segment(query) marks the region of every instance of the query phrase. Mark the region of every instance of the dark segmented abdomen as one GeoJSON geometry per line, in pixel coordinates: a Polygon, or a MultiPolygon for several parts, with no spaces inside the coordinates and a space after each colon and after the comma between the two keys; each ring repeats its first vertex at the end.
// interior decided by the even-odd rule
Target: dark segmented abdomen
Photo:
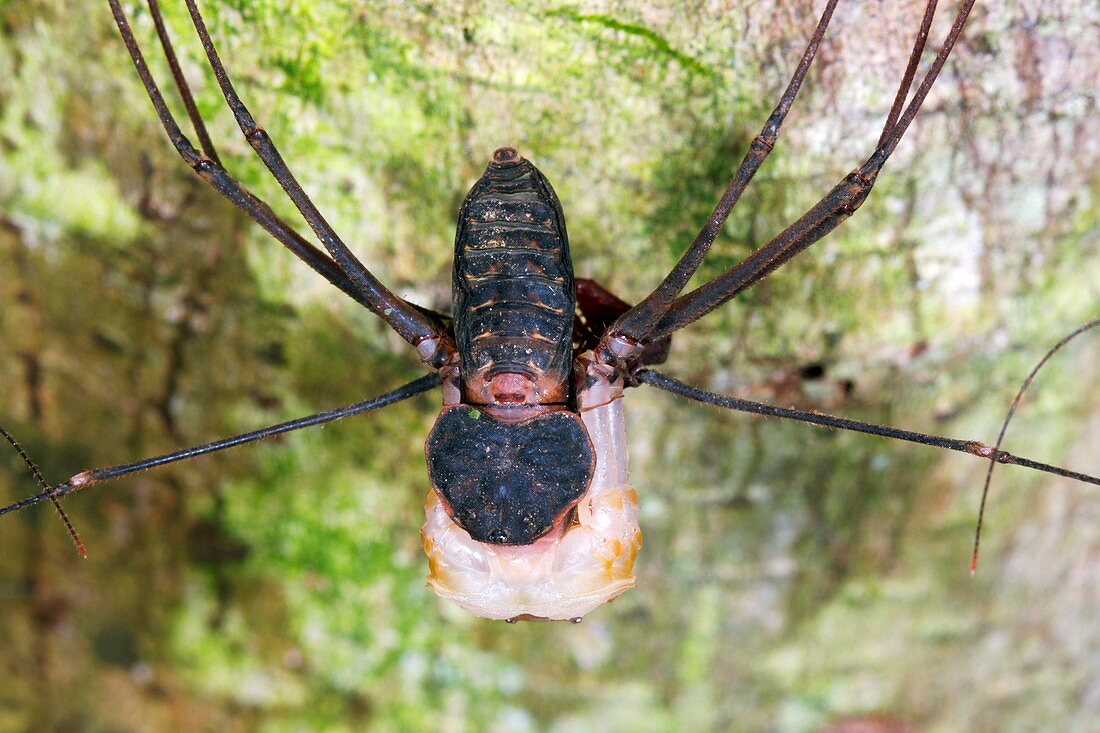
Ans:
{"type": "Polygon", "coordinates": [[[575,289],[564,218],[558,199],[548,181],[535,166],[512,152],[513,157],[502,156],[499,150],[483,176],[473,187],[462,205],[456,238],[453,284],[454,322],[464,381],[476,375],[488,378],[502,372],[523,373],[540,383],[566,382],[571,368],[575,289]]]}

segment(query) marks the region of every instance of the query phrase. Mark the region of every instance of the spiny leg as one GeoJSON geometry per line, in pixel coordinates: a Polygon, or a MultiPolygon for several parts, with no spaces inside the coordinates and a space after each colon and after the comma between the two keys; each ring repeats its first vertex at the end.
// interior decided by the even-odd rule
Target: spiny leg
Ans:
{"type": "MultiPolygon", "coordinates": [[[[48,500],[56,505],[59,498],[69,493],[129,474],[211,453],[307,427],[315,426],[388,406],[425,392],[442,384],[438,374],[430,373],[380,396],[348,406],[322,412],[235,436],[139,461],[100,469],[86,470],[57,485],[46,485],[40,474],[35,473],[43,489],[40,493],[0,508],[0,515],[18,511],[48,500]]],[[[34,465],[8,433],[0,427],[0,432],[22,454],[30,466],[34,465]]],[[[73,533],[79,549],[83,547],[73,533]]]]}
{"type": "MultiPolygon", "coordinates": [[[[400,336],[413,345],[430,340],[438,340],[443,336],[439,324],[397,296],[380,282],[350,250],[319,211],[292,173],[266,131],[258,125],[237,94],[217,52],[202,17],[194,0],[186,0],[187,7],[212,69],[229,107],[246,139],[295,205],[339,267],[366,297],[367,307],[384,319],[400,336]]],[[[445,355],[438,353],[432,356],[441,361],[445,355]]]]}
{"type": "MultiPolygon", "coordinates": [[[[291,227],[271,210],[269,206],[234,179],[220,164],[196,107],[191,118],[201,139],[205,136],[204,153],[197,151],[182,131],[169,109],[150,71],[118,0],[108,0],[117,26],[149,98],[171,142],[185,162],[203,179],[312,269],[363,306],[371,307],[367,296],[356,288],[351,281],[329,256],[305,240],[291,227]]],[[[191,96],[186,80],[170,60],[175,82],[185,100],[191,96]]],[[[153,0],[149,4],[159,34],[163,24],[157,3],[153,0]]],[[[437,323],[442,323],[442,317],[426,311],[423,316],[437,323]]],[[[166,45],[164,50],[174,58],[170,45],[166,45]]],[[[167,32],[161,36],[162,43],[167,43],[167,32]]],[[[194,106],[186,104],[190,116],[194,106]]]]}
{"type": "Polygon", "coordinates": [[[635,342],[644,341],[697,270],[745,189],[761,165],[774,148],[787,114],[815,57],[838,0],[830,0],[824,10],[795,71],[778,103],[747,152],[712,213],[694,240],[673,269],[649,295],[618,319],[608,331],[609,335],[623,336],[635,342]]]}

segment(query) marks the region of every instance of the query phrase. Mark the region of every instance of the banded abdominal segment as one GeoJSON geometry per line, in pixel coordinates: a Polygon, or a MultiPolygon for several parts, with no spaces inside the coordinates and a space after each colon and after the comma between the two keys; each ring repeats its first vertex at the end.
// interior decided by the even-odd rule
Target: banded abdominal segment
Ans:
{"type": "Polygon", "coordinates": [[[471,404],[562,404],[569,400],[573,325],[576,295],[564,217],[556,193],[540,171],[511,148],[498,149],[481,179],[473,187],[462,205],[456,236],[453,281],[454,326],[461,363],[464,402],[471,404]]]}

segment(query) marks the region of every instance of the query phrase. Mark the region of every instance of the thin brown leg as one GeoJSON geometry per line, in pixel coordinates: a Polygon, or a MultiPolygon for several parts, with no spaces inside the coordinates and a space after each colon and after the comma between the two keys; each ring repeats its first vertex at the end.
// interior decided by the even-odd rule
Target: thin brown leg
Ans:
{"type": "Polygon", "coordinates": [[[194,0],[186,0],[192,20],[206,53],[209,62],[228,105],[245,137],[289,197],[294,203],[338,266],[366,297],[367,307],[384,319],[400,336],[413,345],[429,339],[439,339],[442,335],[439,324],[397,296],[380,282],[354,255],[315,206],[292,173],[266,131],[258,125],[237,94],[216,50],[202,17],[194,0]]]}
{"type": "Polygon", "coordinates": [[[221,166],[221,162],[205,124],[197,108],[193,95],[180,66],[172,44],[157,0],[146,0],[165,56],[170,69],[176,87],[199,141],[203,153],[215,163],[221,166]]]}
{"type": "Polygon", "coordinates": [[[25,499],[0,507],[0,516],[25,509],[46,500],[55,503],[82,554],[87,554],[56,500],[65,495],[107,481],[167,464],[190,459],[305,428],[329,423],[366,412],[380,409],[423,393],[440,385],[442,380],[437,373],[429,373],[382,395],[351,405],[310,415],[216,441],[121,465],[83,471],[58,484],[48,484],[36,466],[14,439],[0,426],[0,433],[19,453],[34,475],[42,491],[25,499]]]}
{"type": "Polygon", "coordinates": [[[715,208],[691,245],[674,268],[649,295],[617,320],[607,333],[639,342],[644,341],[697,270],[740,197],[758,169],[773,149],[786,116],[814,59],[838,0],[830,0],[826,6],[796,69],[777,105],[751,146],[715,208]]]}
{"type": "MultiPolygon", "coordinates": [[[[693,291],[676,299],[649,335],[649,339],[662,338],[702,317],[758,282],[829,233],[858,209],[869,194],[877,176],[915,117],[962,31],[975,0],[964,0],[944,44],[897,122],[884,128],[882,142],[865,163],[847,176],[803,216],[741,262],[714,279],[693,291]]],[[[923,48],[925,34],[919,34],[915,46],[923,48]]],[[[905,80],[898,96],[905,99],[905,80]]],[[[909,67],[916,65],[911,57],[909,67]]],[[[930,0],[929,6],[935,5],[935,0],[930,0]]],[[[931,20],[926,12],[926,23],[931,20]]]]}
{"type": "MultiPolygon", "coordinates": [[[[158,87],[154,81],[118,0],[108,0],[116,23],[139,76],[170,141],[187,164],[207,182],[309,266],[351,297],[369,308],[366,296],[357,290],[350,280],[325,253],[306,241],[272,211],[268,205],[252,194],[224,170],[212,154],[216,154],[211,143],[204,143],[205,155],[198,152],[183,133],[168,108],[158,87]]],[[[196,108],[192,120],[201,136],[206,130],[196,108]]],[[[159,9],[154,1],[150,5],[155,23],[161,28],[159,9]]],[[[181,90],[188,89],[187,84],[181,74],[175,78],[181,90]]],[[[171,64],[175,75],[179,67],[171,64]]],[[[187,109],[194,109],[193,102],[187,109]]]]}
{"type": "Polygon", "coordinates": [[[888,115],[878,142],[879,147],[883,145],[889,132],[897,122],[903,108],[906,96],[911,88],[921,56],[926,46],[929,32],[936,10],[938,0],[929,0],[905,71],[890,111],[888,115]]]}
{"type": "Polygon", "coordinates": [[[759,415],[791,419],[832,429],[840,429],[962,452],[990,460],[994,463],[1012,464],[1100,486],[1100,477],[1090,475],[1015,455],[978,441],[956,439],[881,425],[816,412],[810,412],[760,403],[693,387],[662,373],[643,368],[634,374],[638,381],[695,401],[715,406],[759,415]]]}

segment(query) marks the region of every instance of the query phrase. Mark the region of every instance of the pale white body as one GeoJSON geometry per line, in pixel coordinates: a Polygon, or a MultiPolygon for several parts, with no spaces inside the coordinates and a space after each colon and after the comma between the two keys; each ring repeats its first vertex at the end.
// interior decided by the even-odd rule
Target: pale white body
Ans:
{"type": "Polygon", "coordinates": [[[532,545],[509,547],[476,542],[450,519],[434,490],[428,493],[422,536],[429,561],[428,583],[437,594],[480,616],[493,619],[539,618],[553,620],[576,620],[634,586],[633,563],[642,542],[638,521],[637,493],[628,483],[628,460],[622,400],[620,396],[604,404],[584,411],[580,414],[595,449],[595,473],[589,488],[577,507],[577,521],[561,535],[544,537],[532,545]]]}

